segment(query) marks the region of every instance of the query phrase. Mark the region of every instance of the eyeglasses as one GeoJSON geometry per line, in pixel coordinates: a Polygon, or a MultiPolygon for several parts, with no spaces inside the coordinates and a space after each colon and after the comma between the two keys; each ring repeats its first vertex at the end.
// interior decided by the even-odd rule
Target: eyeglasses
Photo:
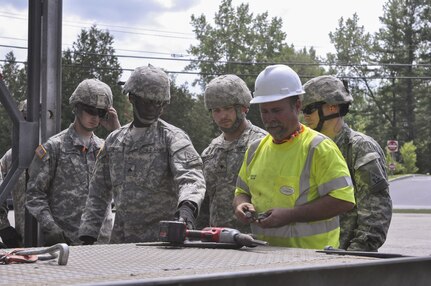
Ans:
{"type": "Polygon", "coordinates": [[[309,115],[313,113],[320,107],[324,104],[326,103],[324,102],[317,102],[315,103],[307,105],[304,109],[303,107],[302,111],[303,113],[309,115]]]}
{"type": "Polygon", "coordinates": [[[100,109],[92,106],[86,105],[81,105],[82,110],[89,114],[93,116],[97,116],[101,118],[104,118],[106,116],[107,112],[107,110],[105,109],[100,109]]]}

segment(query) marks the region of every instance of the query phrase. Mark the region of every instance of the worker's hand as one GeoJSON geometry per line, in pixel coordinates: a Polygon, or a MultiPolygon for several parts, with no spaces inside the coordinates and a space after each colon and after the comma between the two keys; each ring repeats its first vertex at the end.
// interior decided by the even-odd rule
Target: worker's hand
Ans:
{"type": "Polygon", "coordinates": [[[44,246],[50,246],[54,245],[58,243],[65,243],[71,246],[72,242],[68,237],[67,237],[65,233],[58,225],[55,225],[48,230],[42,230],[45,243],[44,246]]]}
{"type": "Polygon", "coordinates": [[[264,213],[266,217],[258,220],[256,222],[257,225],[263,228],[274,228],[283,226],[294,222],[292,214],[292,210],[294,209],[280,208],[273,208],[264,213]]]}
{"type": "Polygon", "coordinates": [[[82,241],[82,245],[93,245],[96,241],[97,239],[93,237],[84,235],[85,236],[81,236],[78,238],[82,241]]]}
{"type": "Polygon", "coordinates": [[[254,222],[254,215],[256,212],[255,208],[254,208],[253,204],[246,202],[239,204],[235,209],[235,214],[238,219],[239,220],[243,223],[246,224],[250,224],[248,223],[254,222]]]}
{"type": "Polygon", "coordinates": [[[197,212],[195,206],[192,202],[188,201],[185,201],[180,204],[175,214],[175,219],[181,222],[185,222],[188,229],[195,229],[196,221],[195,213],[197,212]]]}
{"type": "Polygon", "coordinates": [[[101,118],[100,123],[106,130],[111,131],[112,131],[121,127],[116,110],[112,107],[111,107],[107,109],[107,113],[105,117],[106,118],[101,118]]]}
{"type": "Polygon", "coordinates": [[[16,231],[16,229],[11,226],[9,226],[5,228],[0,230],[0,238],[1,236],[3,242],[7,247],[8,248],[18,248],[22,247],[22,238],[20,234],[16,231]]]}

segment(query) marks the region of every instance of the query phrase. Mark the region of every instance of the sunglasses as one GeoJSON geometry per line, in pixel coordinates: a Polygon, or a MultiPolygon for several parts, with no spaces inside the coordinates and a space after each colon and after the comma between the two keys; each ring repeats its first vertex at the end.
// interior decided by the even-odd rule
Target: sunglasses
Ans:
{"type": "Polygon", "coordinates": [[[93,116],[97,116],[101,118],[104,118],[106,116],[107,112],[108,111],[104,109],[100,109],[92,106],[84,105],[82,105],[81,107],[83,111],[84,111],[89,114],[93,116]]]}
{"type": "Polygon", "coordinates": [[[303,113],[309,115],[313,113],[320,107],[324,104],[326,103],[324,102],[317,102],[315,103],[307,105],[304,109],[303,107],[302,111],[303,113]]]}
{"type": "Polygon", "coordinates": [[[161,101],[157,101],[153,100],[145,99],[133,93],[129,93],[129,95],[136,103],[141,104],[147,106],[151,106],[157,108],[162,108],[166,103],[167,102],[161,101]]]}

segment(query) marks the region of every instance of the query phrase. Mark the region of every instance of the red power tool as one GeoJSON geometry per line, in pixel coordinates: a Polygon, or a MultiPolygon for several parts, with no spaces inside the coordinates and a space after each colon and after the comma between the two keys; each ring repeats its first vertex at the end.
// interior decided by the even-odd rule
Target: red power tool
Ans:
{"type": "Polygon", "coordinates": [[[184,222],[172,221],[160,221],[159,241],[168,242],[172,244],[176,244],[180,245],[198,247],[225,248],[240,248],[244,246],[249,247],[255,247],[259,245],[267,245],[267,242],[259,240],[255,240],[251,235],[244,234],[235,229],[220,227],[207,227],[201,230],[188,230],[184,222]]]}

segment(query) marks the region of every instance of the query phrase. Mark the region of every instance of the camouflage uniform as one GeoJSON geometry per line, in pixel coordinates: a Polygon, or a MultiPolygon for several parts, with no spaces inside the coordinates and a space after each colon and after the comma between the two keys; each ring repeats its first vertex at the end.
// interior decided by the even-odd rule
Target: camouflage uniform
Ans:
{"type": "Polygon", "coordinates": [[[387,179],[385,155],[378,143],[372,138],[361,133],[353,130],[344,124],[342,130],[334,139],[347,162],[354,184],[356,205],[354,209],[340,216],[340,224],[341,228],[340,239],[340,247],[349,250],[376,251],[386,241],[386,235],[390,225],[392,214],[392,204],[389,192],[389,184],[387,179]]]}
{"type": "MultiPolygon", "coordinates": [[[[340,132],[335,136],[334,141],[338,146],[347,162],[354,186],[354,190],[356,202],[354,209],[340,216],[340,247],[344,249],[366,251],[376,251],[385,241],[392,215],[392,203],[389,192],[389,184],[387,179],[385,155],[378,143],[370,137],[353,130],[344,124],[340,132]]],[[[311,104],[322,102],[340,106],[340,114],[335,114],[323,116],[322,107],[318,108],[320,121],[316,130],[320,131],[325,120],[344,116],[348,111],[348,106],[353,100],[342,82],[333,76],[320,76],[310,80],[304,84],[306,95],[302,95],[302,103],[304,108],[311,104]]]]}
{"type": "MultiPolygon", "coordinates": [[[[13,205],[14,209],[15,229],[17,233],[16,239],[18,239],[20,244],[23,244],[24,231],[25,213],[25,203],[26,181],[26,170],[20,176],[17,183],[11,191],[12,195],[13,205]]],[[[9,149],[3,156],[0,160],[0,184],[3,179],[8,173],[11,169],[12,161],[12,149],[9,149]]],[[[0,206],[0,230],[10,227],[10,223],[8,219],[8,212],[7,203],[5,202],[3,206],[0,206]]],[[[18,109],[26,118],[27,108],[27,100],[22,100],[18,105],[18,109]]]]}
{"type": "MultiPolygon", "coordinates": [[[[10,224],[8,218],[8,210],[6,202],[5,202],[1,205],[0,206],[0,230],[10,226],[10,224]]],[[[3,175],[1,171],[0,174],[0,185],[3,181],[3,175]]]]}
{"type": "Polygon", "coordinates": [[[200,206],[205,190],[205,183],[202,173],[202,162],[188,137],[182,130],[160,119],[152,124],[138,140],[133,140],[130,132],[133,127],[129,124],[111,133],[106,140],[104,146],[99,155],[94,175],[90,184],[90,193],[83,217],[80,229],[80,236],[96,236],[104,214],[104,210],[113,197],[116,209],[114,225],[110,243],[154,241],[158,239],[159,221],[172,219],[178,203],[184,200],[190,200],[200,206]]]}
{"type": "MultiPolygon", "coordinates": [[[[105,110],[112,107],[113,95],[108,85],[96,79],[86,79],[79,84],[69,99],[69,103],[74,106],[75,122],[66,129],[50,138],[36,149],[34,157],[29,169],[29,180],[27,186],[27,201],[26,206],[29,211],[39,222],[46,244],[52,244],[64,241],[71,244],[81,244],[78,234],[82,213],[87,200],[90,178],[94,169],[97,154],[103,145],[103,141],[83,126],[80,120],[80,114],[85,106],[105,110]],[[75,125],[91,133],[89,141],[85,143],[75,129],[75,125]]],[[[99,236],[99,243],[108,243],[112,227],[112,217],[111,206],[107,205],[103,211],[103,228],[95,236],[99,236]]]]}
{"type": "MultiPolygon", "coordinates": [[[[26,176],[24,171],[20,176],[16,185],[12,190],[12,195],[14,210],[15,228],[22,237],[24,237],[24,232],[25,210],[25,203],[26,181],[26,176]]],[[[0,160],[0,166],[3,176],[7,175],[7,174],[11,168],[12,160],[12,149],[9,149],[0,160]]],[[[4,228],[0,222],[0,229],[4,228]]]]}
{"type": "MultiPolygon", "coordinates": [[[[239,139],[231,142],[224,140],[223,134],[212,140],[209,146],[203,151],[202,156],[204,167],[203,169],[207,188],[207,195],[209,199],[210,226],[221,226],[234,228],[246,233],[250,233],[250,227],[243,224],[237,220],[232,206],[238,173],[243,161],[244,154],[250,144],[257,139],[262,138],[266,135],[266,131],[258,127],[251,124],[251,122],[247,121],[247,127],[244,131],[239,139]]],[[[200,216],[205,216],[205,211],[203,208],[200,216]]]]}
{"type": "MultiPolygon", "coordinates": [[[[116,209],[115,221],[111,238],[111,243],[124,243],[154,241],[158,239],[159,227],[159,220],[172,220],[177,207],[187,200],[193,203],[199,209],[205,194],[205,182],[202,172],[202,161],[185,132],[178,128],[156,117],[146,127],[138,128],[130,123],[113,132],[107,137],[104,147],[99,154],[94,174],[90,183],[89,196],[82,219],[79,233],[83,242],[87,237],[95,238],[102,222],[104,210],[113,197],[116,209]]],[[[136,68],[124,86],[123,91],[131,97],[139,97],[145,100],[167,103],[170,99],[170,88],[169,79],[163,71],[157,68],[151,66],[136,68]]],[[[132,100],[134,107],[134,119],[139,115],[135,104],[132,100]]]]}
{"type": "Polygon", "coordinates": [[[252,95],[245,82],[237,76],[232,74],[227,74],[214,78],[207,84],[204,95],[204,103],[206,108],[210,111],[217,108],[222,108],[231,106],[235,108],[236,118],[231,127],[227,128],[218,127],[223,133],[218,137],[213,139],[209,146],[205,149],[201,155],[204,163],[204,173],[207,189],[206,195],[202,210],[200,214],[199,223],[202,227],[207,226],[221,226],[234,228],[247,233],[251,232],[249,225],[245,225],[237,220],[232,206],[238,173],[241,166],[246,149],[254,140],[262,138],[268,133],[264,130],[250,123],[252,122],[246,120],[243,108],[249,108],[252,95]],[[225,140],[225,135],[236,132],[240,126],[245,123],[246,127],[240,136],[237,140],[229,141],[225,140]]]}
{"type": "MultiPolygon", "coordinates": [[[[96,160],[96,156],[103,144],[103,140],[94,135],[91,137],[89,146],[84,146],[72,125],[69,128],[53,136],[45,143],[38,148],[29,169],[29,181],[27,185],[27,207],[30,212],[39,222],[42,232],[49,233],[56,226],[60,227],[73,244],[80,244],[78,233],[82,214],[87,198],[90,179],[96,160]]],[[[104,225],[100,234],[99,243],[105,243],[109,242],[110,231],[112,227],[112,217],[109,204],[103,211],[104,225]]]]}

